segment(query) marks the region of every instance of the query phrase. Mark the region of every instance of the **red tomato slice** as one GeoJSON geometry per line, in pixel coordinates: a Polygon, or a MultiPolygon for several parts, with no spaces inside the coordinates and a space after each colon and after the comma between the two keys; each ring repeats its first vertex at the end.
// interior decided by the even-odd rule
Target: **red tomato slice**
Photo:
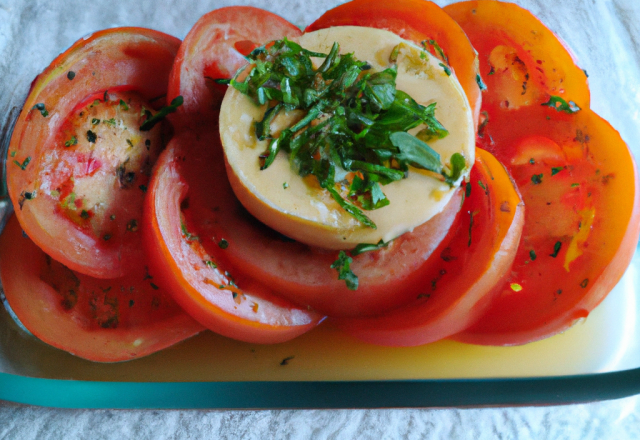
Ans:
{"type": "Polygon", "coordinates": [[[457,192],[441,213],[422,225],[392,241],[386,248],[357,255],[352,257],[351,269],[359,278],[358,290],[349,290],[344,281],[338,280],[338,272],[330,266],[338,258],[339,252],[314,248],[289,239],[259,222],[246,211],[235,196],[228,182],[223,165],[213,171],[212,183],[217,189],[220,209],[216,212],[215,220],[208,225],[209,234],[225,238],[230,244],[228,248],[220,257],[238,272],[264,283],[292,302],[330,316],[348,317],[373,315],[402,305],[410,301],[423,290],[424,284],[429,282],[422,269],[429,257],[435,252],[453,224],[459,211],[462,196],[461,191],[457,192]]]}
{"type": "Polygon", "coordinates": [[[0,276],[5,296],[13,311],[28,330],[46,343],[86,359],[99,362],[116,362],[129,360],[148,355],[192,336],[203,330],[202,326],[186,315],[164,291],[140,263],[125,277],[112,280],[96,279],[73,271],[49,257],[24,235],[16,218],[12,216],[0,238],[0,276]]]}
{"type": "Polygon", "coordinates": [[[575,59],[561,40],[532,14],[528,11],[515,4],[496,1],[466,1],[449,5],[443,8],[462,28],[479,54],[480,72],[488,88],[483,97],[483,102],[507,109],[514,109],[522,106],[539,105],[549,100],[550,95],[559,96],[568,101],[572,101],[582,108],[589,108],[590,98],[586,73],[575,64],[575,59]]]}
{"type": "Polygon", "coordinates": [[[444,240],[442,252],[424,268],[424,275],[429,281],[422,286],[423,290],[414,301],[401,308],[376,317],[338,321],[341,328],[366,342],[395,346],[412,346],[430,343],[457,333],[469,326],[481,316],[499,291],[496,289],[507,276],[516,253],[524,221],[524,205],[503,166],[488,152],[477,149],[476,162],[470,177],[468,196],[463,202],[462,219],[444,240]]]}
{"type": "Polygon", "coordinates": [[[168,101],[180,95],[184,97],[184,103],[172,117],[177,127],[198,127],[217,130],[218,110],[227,87],[215,84],[214,79],[231,78],[239,68],[246,64],[245,55],[255,48],[273,40],[301,35],[301,30],[282,18],[264,10],[251,7],[234,6],[218,9],[206,14],[199,19],[184,39],[176,58],[169,82],[168,101]]]}
{"type": "Polygon", "coordinates": [[[477,59],[475,51],[464,32],[457,23],[453,20],[438,6],[433,2],[421,0],[404,0],[391,2],[363,0],[353,0],[328,11],[304,30],[308,32],[334,26],[344,26],[351,25],[384,29],[393,32],[407,40],[422,44],[435,55],[442,59],[437,47],[441,48],[445,56],[442,62],[447,62],[455,73],[469,101],[477,125],[482,97],[477,80],[477,59]]]}
{"type": "Polygon", "coordinates": [[[52,62],[50,66],[36,78],[14,130],[8,153],[7,179],[8,189],[19,221],[31,239],[51,256],[76,271],[100,278],[121,277],[133,262],[142,258],[138,225],[141,220],[141,207],[150,169],[162,146],[160,125],[150,131],[140,131],[140,125],[147,117],[144,111],[162,106],[170,69],[179,45],[179,40],[155,31],[138,28],[117,28],[98,32],[79,41],[52,62]]]}
{"type": "Polygon", "coordinates": [[[473,326],[455,338],[462,341],[480,344],[503,345],[520,344],[550,336],[569,327],[578,319],[586,317],[602,300],[619,280],[629,263],[637,244],[640,226],[640,195],[636,165],[625,143],[610,125],[590,110],[582,110],[570,116],[545,107],[538,106],[512,111],[495,111],[490,113],[484,142],[491,147],[512,172],[527,207],[524,230],[511,275],[502,288],[499,296],[485,315],[473,326]]]}
{"type": "Polygon", "coordinates": [[[215,211],[229,208],[222,203],[220,195],[226,189],[218,187],[217,173],[225,173],[218,133],[196,134],[187,131],[173,139],[157,163],[145,203],[145,243],[159,282],[169,290],[180,305],[194,318],[213,331],[238,340],[257,343],[274,343],[289,340],[311,329],[321,321],[322,316],[278,297],[265,285],[237,274],[232,268],[225,267],[218,255],[232,244],[224,237],[212,235],[208,228],[216,219],[215,211]]]}

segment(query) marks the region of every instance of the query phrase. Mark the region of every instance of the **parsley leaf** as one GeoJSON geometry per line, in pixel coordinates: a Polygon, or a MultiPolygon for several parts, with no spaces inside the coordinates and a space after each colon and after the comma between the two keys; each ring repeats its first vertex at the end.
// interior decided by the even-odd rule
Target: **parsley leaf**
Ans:
{"type": "Polygon", "coordinates": [[[551,95],[548,102],[543,103],[542,106],[546,106],[554,108],[556,111],[563,112],[568,114],[572,114],[577,112],[577,111],[581,110],[579,106],[573,101],[565,101],[561,96],[555,96],[551,95]]]}
{"type": "Polygon", "coordinates": [[[166,106],[159,110],[156,114],[152,116],[147,118],[145,122],[140,126],[140,131],[148,131],[152,129],[152,128],[169,114],[174,112],[182,105],[184,101],[182,96],[178,96],[172,100],[169,106],[166,106]]]}
{"type": "Polygon", "coordinates": [[[351,290],[357,290],[359,281],[357,276],[352,272],[350,268],[350,264],[352,263],[353,259],[347,255],[344,251],[340,251],[337,259],[332,263],[331,268],[337,270],[339,280],[344,280],[348,289],[351,290]]]}

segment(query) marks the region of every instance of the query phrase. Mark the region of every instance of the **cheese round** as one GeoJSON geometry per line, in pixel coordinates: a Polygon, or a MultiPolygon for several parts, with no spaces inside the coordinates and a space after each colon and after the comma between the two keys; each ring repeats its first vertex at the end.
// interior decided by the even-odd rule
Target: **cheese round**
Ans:
{"type": "MultiPolygon", "coordinates": [[[[381,187],[391,204],[377,210],[363,211],[376,225],[375,229],[362,224],[338,205],[327,191],[319,187],[314,178],[301,178],[290,166],[287,153],[280,151],[272,164],[264,170],[260,170],[259,156],[267,150],[268,141],[259,141],[255,134],[254,123],[263,119],[267,106],[257,106],[249,97],[230,86],[225,96],[220,111],[220,134],[225,154],[229,180],[236,195],[245,208],[260,221],[288,237],[313,246],[330,249],[350,249],[361,243],[377,243],[381,240],[387,242],[424,223],[442,211],[452,197],[458,185],[451,187],[429,172],[411,167],[406,178],[381,187]]],[[[346,26],[331,28],[304,34],[297,40],[301,46],[314,52],[329,53],[334,42],[340,43],[340,53],[353,53],[357,59],[368,62],[372,67],[371,73],[391,67],[390,54],[399,45],[396,86],[422,105],[436,104],[435,116],[449,132],[445,138],[427,142],[440,156],[445,166],[454,153],[461,153],[466,159],[467,169],[460,179],[466,178],[474,161],[475,136],[472,115],[468,101],[455,75],[436,58],[420,47],[404,40],[391,32],[371,28],[346,26]]],[[[290,126],[303,116],[299,110],[286,114],[282,112],[273,122],[271,127],[273,134],[290,126]]],[[[414,135],[425,126],[419,126],[409,132],[414,135]]]]}

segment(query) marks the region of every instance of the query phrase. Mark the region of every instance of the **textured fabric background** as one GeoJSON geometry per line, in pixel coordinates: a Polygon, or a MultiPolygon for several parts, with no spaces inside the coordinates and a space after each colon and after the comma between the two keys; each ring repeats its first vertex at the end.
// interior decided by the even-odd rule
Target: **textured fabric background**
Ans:
{"type": "MultiPolygon", "coordinates": [[[[615,401],[557,407],[519,408],[407,410],[268,411],[152,411],[68,410],[26,407],[9,403],[0,403],[0,439],[114,438],[145,438],[162,439],[210,437],[259,439],[270,438],[304,439],[309,437],[339,439],[361,438],[372,439],[395,438],[454,439],[460,438],[489,439],[633,439],[640,438],[640,410],[637,396],[615,401]]],[[[200,15],[214,8],[235,4],[249,4],[272,10],[301,27],[341,0],[287,0],[278,2],[226,0],[191,0],[187,2],[176,0],[97,0],[91,1],[69,0],[64,3],[50,0],[0,0],[0,127],[12,108],[21,105],[31,81],[57,54],[83,35],[98,29],[118,25],[129,25],[151,27],[182,38],[200,15]]],[[[637,0],[519,0],[518,3],[528,8],[562,37],[574,51],[582,67],[589,71],[592,94],[592,108],[614,124],[639,157],[640,133],[640,4],[637,0]]]]}

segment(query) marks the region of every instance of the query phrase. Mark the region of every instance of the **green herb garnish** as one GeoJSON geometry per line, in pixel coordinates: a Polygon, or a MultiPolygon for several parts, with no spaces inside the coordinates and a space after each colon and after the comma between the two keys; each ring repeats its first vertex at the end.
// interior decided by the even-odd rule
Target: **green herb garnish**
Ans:
{"type": "Polygon", "coordinates": [[[376,244],[370,244],[364,243],[358,244],[352,251],[351,249],[350,253],[353,257],[362,253],[367,252],[378,250],[384,248],[388,246],[389,242],[385,242],[381,240],[376,244]]]}
{"type": "Polygon", "coordinates": [[[572,101],[566,101],[562,98],[558,96],[554,96],[552,95],[547,102],[541,105],[554,108],[555,110],[570,114],[576,113],[577,111],[581,110],[579,106],[574,102],[572,101]]]}
{"type": "Polygon", "coordinates": [[[140,131],[148,131],[152,129],[155,125],[163,119],[169,114],[175,112],[183,103],[183,96],[178,96],[172,100],[169,106],[166,106],[159,110],[155,115],[151,116],[150,112],[146,114],[148,116],[146,120],[140,127],[140,131]]]}
{"type": "Polygon", "coordinates": [[[34,109],[40,111],[40,112],[43,117],[47,117],[49,114],[50,113],[46,110],[45,105],[44,103],[37,103],[39,104],[35,104],[32,109],[34,109]]]}
{"type": "Polygon", "coordinates": [[[252,99],[255,104],[267,107],[262,120],[255,123],[256,138],[268,142],[267,150],[259,157],[261,170],[268,168],[281,150],[288,153],[291,167],[302,177],[312,175],[340,206],[364,225],[373,228],[377,227],[362,211],[377,209],[390,204],[380,186],[406,178],[410,166],[432,171],[452,187],[457,182],[468,164],[462,155],[454,154],[447,165],[442,164],[439,154],[426,143],[447,136],[448,132],[435,117],[436,104],[420,105],[406,93],[396,89],[398,46],[390,53],[390,68],[373,73],[368,63],[357,59],[351,54],[340,54],[338,44],[334,43],[328,55],[312,52],[285,38],[265,47],[256,48],[247,57],[251,67],[244,80],[238,80],[243,71],[238,72],[233,79],[216,81],[229,84],[252,99]],[[270,124],[280,113],[298,110],[303,112],[302,118],[275,137],[270,130],[270,124]],[[325,59],[319,67],[314,67],[311,58],[325,59]],[[417,127],[423,128],[414,136],[406,132],[417,127]],[[336,174],[349,177],[336,182],[336,174]]]}
{"type": "Polygon", "coordinates": [[[551,254],[550,255],[551,257],[556,258],[559,253],[562,246],[562,242],[558,241],[554,244],[554,252],[551,254]]]}
{"type": "Polygon", "coordinates": [[[337,259],[332,263],[331,268],[337,270],[339,280],[344,280],[348,289],[351,290],[357,290],[359,281],[357,276],[352,272],[350,268],[350,264],[352,263],[353,259],[347,255],[344,251],[340,251],[337,259]]]}

